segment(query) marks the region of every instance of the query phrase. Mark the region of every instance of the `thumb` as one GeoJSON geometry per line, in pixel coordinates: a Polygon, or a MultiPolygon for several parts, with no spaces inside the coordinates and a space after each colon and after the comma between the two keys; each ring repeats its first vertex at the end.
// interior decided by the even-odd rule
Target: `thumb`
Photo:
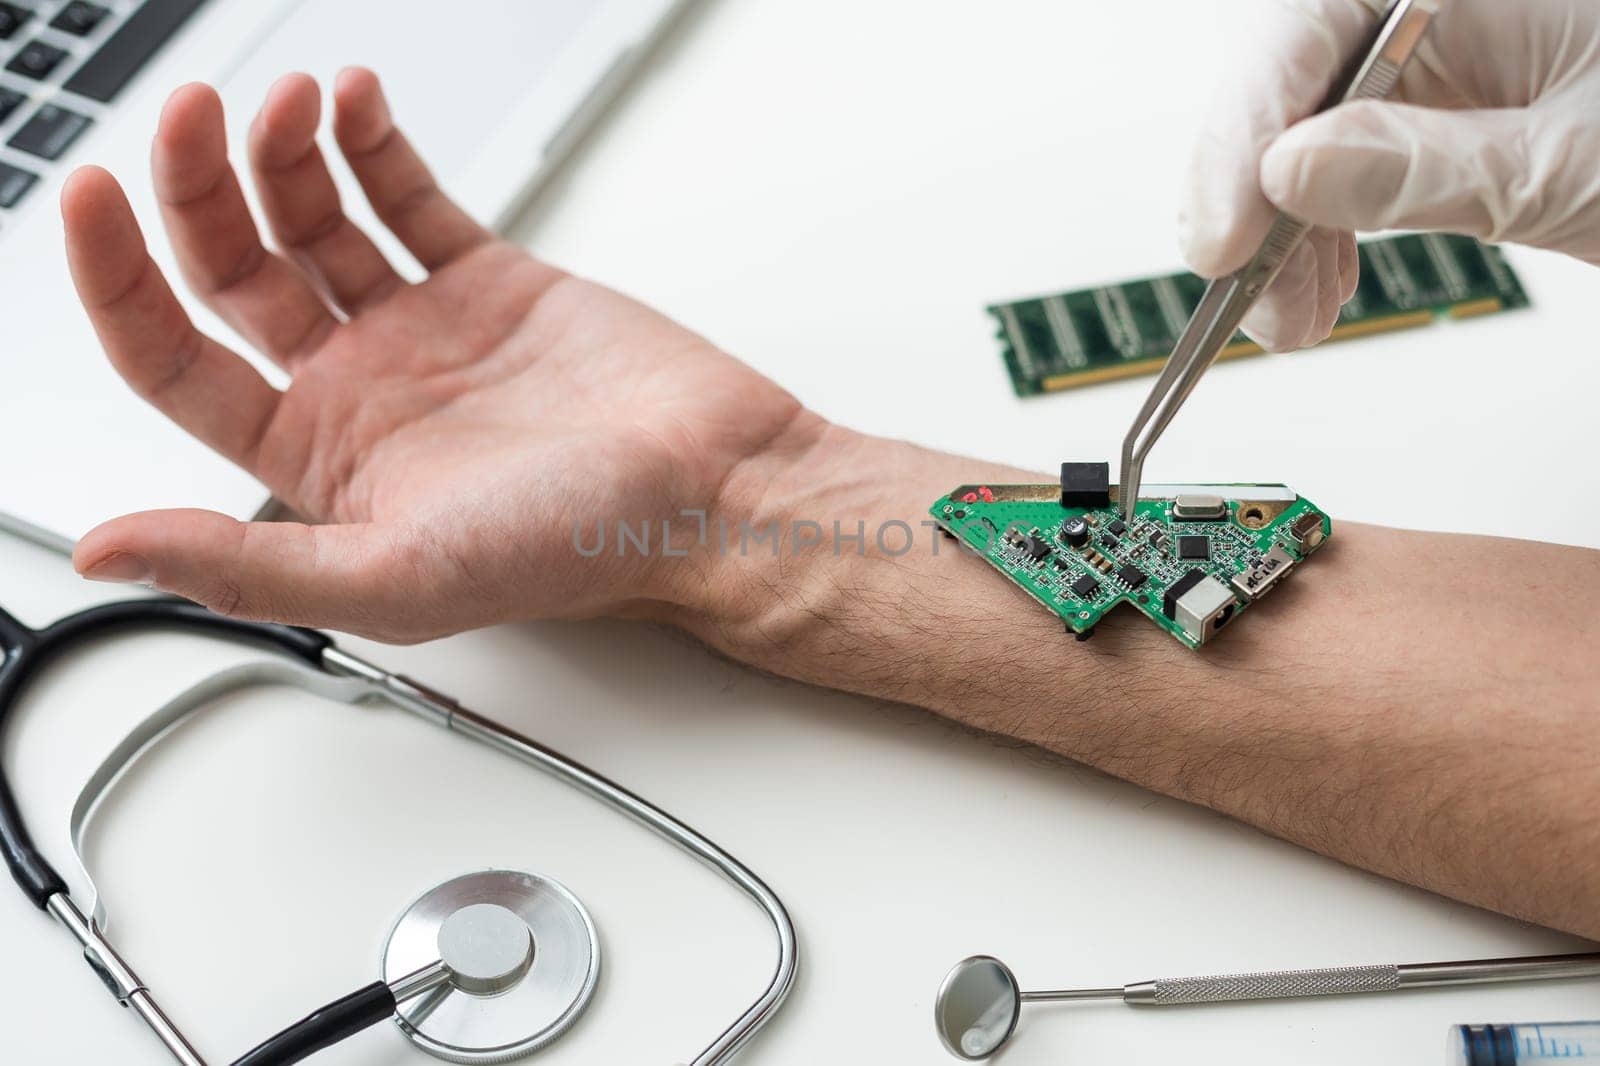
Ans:
{"type": "Polygon", "coordinates": [[[1262,156],[1260,178],[1263,191],[1278,207],[1315,224],[1358,230],[1410,229],[1451,231],[1491,241],[1509,240],[1563,251],[1600,262],[1600,171],[1573,161],[1594,158],[1594,152],[1576,150],[1575,140],[1590,141],[1600,153],[1600,134],[1556,123],[1536,109],[1453,111],[1378,101],[1358,101],[1303,121],[1282,134],[1262,156]]]}
{"type": "Polygon", "coordinates": [[[239,522],[222,514],[200,510],[169,510],[137,513],[109,521],[92,530],[76,545],[74,567],[88,579],[143,584],[187,598],[231,617],[336,629],[396,642],[434,635],[425,618],[417,617],[415,588],[393,577],[397,568],[389,562],[399,557],[392,538],[371,525],[314,526],[288,522],[239,522]]]}

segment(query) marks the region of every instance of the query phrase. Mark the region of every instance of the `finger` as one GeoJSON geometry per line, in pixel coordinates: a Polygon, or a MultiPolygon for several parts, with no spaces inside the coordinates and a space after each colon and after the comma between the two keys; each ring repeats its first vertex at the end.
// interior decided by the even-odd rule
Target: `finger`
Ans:
{"type": "Polygon", "coordinates": [[[1286,352],[1301,346],[1302,340],[1312,327],[1318,289],[1316,252],[1310,242],[1304,242],[1295,249],[1278,278],[1259,298],[1242,323],[1244,332],[1269,352],[1286,352]]]}
{"type": "Polygon", "coordinates": [[[1571,163],[1600,153],[1600,133],[1587,121],[1561,122],[1536,110],[1447,111],[1394,103],[1361,101],[1307,121],[1286,132],[1263,157],[1262,176],[1267,193],[1287,209],[1319,223],[1360,230],[1404,228],[1458,232],[1491,241],[1509,240],[1561,250],[1595,262],[1600,256],[1600,170],[1571,163]]]}
{"type": "Polygon", "coordinates": [[[1310,327],[1299,343],[1298,347],[1307,347],[1320,343],[1330,335],[1337,318],[1340,305],[1339,252],[1339,231],[1317,226],[1313,231],[1310,238],[1317,256],[1317,289],[1314,315],[1310,327]]]}
{"type": "Polygon", "coordinates": [[[249,132],[249,157],[260,200],[277,245],[324,284],[336,305],[352,314],[392,293],[403,282],[373,242],[344,215],[337,190],[315,138],[320,116],[321,98],[317,83],[306,74],[289,74],[273,85],[249,132]]]}
{"type": "Polygon", "coordinates": [[[278,364],[290,369],[311,354],[337,323],[300,271],[264,248],[228,158],[221,100],[211,87],[193,83],[174,92],[163,109],[152,153],[153,180],[164,223],[175,248],[181,272],[193,291],[244,338],[278,364]]]}
{"type": "Polygon", "coordinates": [[[92,166],[76,171],[63,186],[61,201],[69,266],[79,297],[113,366],[133,390],[197,438],[242,467],[253,472],[260,445],[271,424],[281,397],[248,363],[195,329],[146,249],[140,230],[121,188],[110,174],[92,166]]]}
{"type": "Polygon", "coordinates": [[[1339,244],[1339,267],[1340,279],[1339,300],[1341,308],[1353,298],[1359,284],[1360,270],[1359,251],[1354,233],[1346,230],[1341,232],[1339,244]]]}
{"type": "Polygon", "coordinates": [[[335,629],[400,642],[434,634],[427,626],[438,623],[417,615],[413,586],[388,576],[385,561],[393,554],[380,527],[365,525],[312,526],[296,523],[240,522],[222,514],[200,510],[170,510],[137,513],[112,520],[90,531],[77,545],[73,563],[80,574],[92,580],[145,584],[192,600],[230,617],[335,629]]]}
{"type": "Polygon", "coordinates": [[[393,122],[376,75],[364,68],[349,68],[341,72],[335,82],[335,138],[377,215],[424,267],[434,270],[494,239],[490,233],[441,192],[428,169],[393,122]]]}
{"type": "Polygon", "coordinates": [[[1227,67],[1231,76],[1218,88],[1190,160],[1180,212],[1180,241],[1185,259],[1194,271],[1206,277],[1220,277],[1241,268],[1256,251],[1273,222],[1277,210],[1262,192],[1259,169],[1263,152],[1291,125],[1315,112],[1357,48],[1370,36],[1375,19],[1373,5],[1355,0],[1298,0],[1264,5],[1241,40],[1243,48],[1227,67]]]}

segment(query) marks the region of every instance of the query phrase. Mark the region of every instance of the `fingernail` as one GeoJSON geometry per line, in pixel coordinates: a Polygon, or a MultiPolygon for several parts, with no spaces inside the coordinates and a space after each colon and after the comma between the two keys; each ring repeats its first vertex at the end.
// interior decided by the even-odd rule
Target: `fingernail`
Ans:
{"type": "Polygon", "coordinates": [[[148,585],[153,583],[153,574],[148,564],[136,556],[125,552],[117,552],[106,557],[85,571],[83,575],[86,579],[103,582],[148,585]]]}

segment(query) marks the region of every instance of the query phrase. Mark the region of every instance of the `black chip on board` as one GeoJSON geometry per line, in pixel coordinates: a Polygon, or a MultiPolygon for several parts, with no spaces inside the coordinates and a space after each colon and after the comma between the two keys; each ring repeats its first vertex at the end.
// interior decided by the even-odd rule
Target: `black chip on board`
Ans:
{"type": "Polygon", "coordinates": [[[1168,587],[1163,596],[1163,614],[1170,620],[1175,619],[1176,605],[1178,600],[1206,577],[1203,571],[1196,569],[1191,569],[1177,581],[1168,587]]]}
{"type": "Polygon", "coordinates": [[[1146,573],[1131,565],[1125,565],[1117,571],[1118,578],[1130,589],[1139,589],[1148,579],[1146,573]]]}
{"type": "Polygon", "coordinates": [[[1177,553],[1179,559],[1190,560],[1208,560],[1211,556],[1211,545],[1209,537],[1202,535],[1179,535],[1177,539],[1177,553]]]}
{"type": "Polygon", "coordinates": [[[1119,518],[1114,520],[1107,525],[1108,532],[1119,535],[1125,532],[1126,528],[1125,522],[1119,518]]]}
{"type": "Polygon", "coordinates": [[[1109,463],[1097,463],[1062,463],[1061,468],[1061,506],[1065,508],[1094,509],[1109,507],[1109,463]]]}
{"type": "Polygon", "coordinates": [[[1072,583],[1070,587],[1072,592],[1080,598],[1085,599],[1092,597],[1099,587],[1099,583],[1093,576],[1085,574],[1072,583]]]}

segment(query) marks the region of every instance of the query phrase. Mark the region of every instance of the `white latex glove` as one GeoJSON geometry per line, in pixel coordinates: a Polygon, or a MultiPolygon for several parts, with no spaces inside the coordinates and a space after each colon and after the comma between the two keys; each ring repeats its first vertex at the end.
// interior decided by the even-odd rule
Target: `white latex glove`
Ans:
{"type": "Polygon", "coordinates": [[[1308,119],[1339,72],[1370,36],[1383,0],[1263,0],[1247,46],[1239,50],[1195,151],[1180,220],[1181,245],[1192,269],[1208,278],[1229,274],[1249,261],[1280,207],[1316,227],[1244,323],[1248,333],[1271,351],[1312,345],[1329,335],[1341,305],[1354,294],[1358,271],[1353,230],[1437,230],[1555,249],[1600,265],[1600,0],[1447,0],[1391,100],[1354,102],[1308,119]]]}

